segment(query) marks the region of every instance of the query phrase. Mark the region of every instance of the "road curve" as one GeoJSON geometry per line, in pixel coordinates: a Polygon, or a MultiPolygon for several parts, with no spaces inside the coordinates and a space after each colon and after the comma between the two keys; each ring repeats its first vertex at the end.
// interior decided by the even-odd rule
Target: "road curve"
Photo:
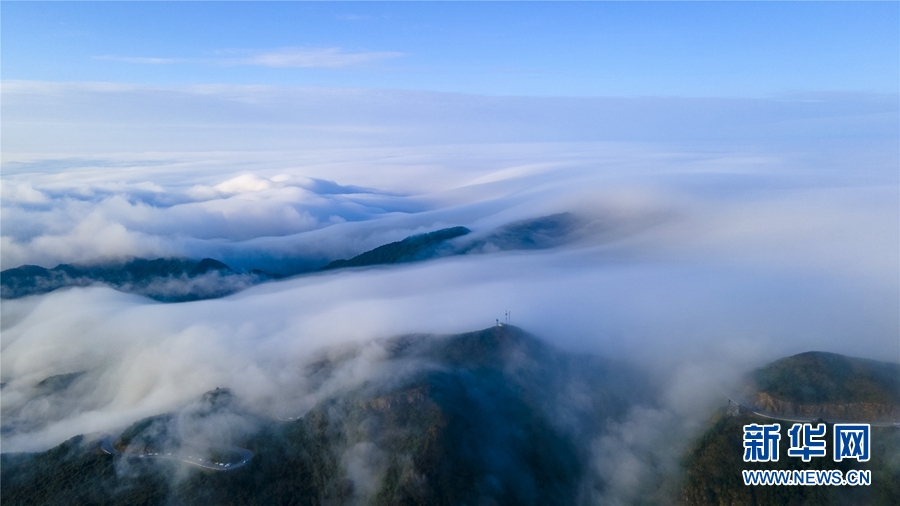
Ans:
{"type": "MultiPolygon", "coordinates": [[[[809,423],[817,421],[818,417],[797,418],[770,414],[759,411],[735,400],[734,396],[727,395],[729,402],[742,410],[761,417],[773,420],[790,422],[795,423],[809,423]]],[[[833,420],[823,420],[827,423],[864,423],[874,427],[896,427],[900,428],[900,421],[876,422],[869,421],[833,420]]]]}
{"type": "Polygon", "coordinates": [[[253,454],[250,450],[238,447],[203,445],[205,449],[213,448],[230,452],[236,453],[238,458],[228,462],[214,461],[209,459],[205,459],[198,455],[190,455],[190,451],[174,452],[154,452],[142,453],[120,452],[114,446],[112,436],[106,436],[101,442],[100,449],[108,454],[140,459],[163,459],[179,461],[209,470],[220,471],[230,471],[244,466],[253,458],[253,454]]]}

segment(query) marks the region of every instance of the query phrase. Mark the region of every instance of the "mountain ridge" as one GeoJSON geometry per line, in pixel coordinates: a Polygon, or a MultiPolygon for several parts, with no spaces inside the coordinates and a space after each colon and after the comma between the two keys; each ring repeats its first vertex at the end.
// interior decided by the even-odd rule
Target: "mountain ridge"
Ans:
{"type": "MultiPolygon", "coordinates": [[[[190,411],[139,420],[120,434],[114,443],[121,455],[99,453],[98,444],[80,436],[42,454],[20,455],[2,454],[3,503],[156,504],[426,504],[430,505],[489,504],[574,504],[585,486],[603,488],[605,484],[586,480],[590,448],[576,443],[587,435],[603,433],[610,421],[621,420],[630,405],[646,394],[638,388],[642,377],[628,367],[599,357],[585,357],[558,350],[514,326],[495,326],[478,331],[447,336],[411,335],[383,340],[388,370],[392,364],[430,364],[402,377],[392,375],[388,382],[368,382],[327,397],[298,417],[282,421],[271,418],[257,419],[255,433],[216,443],[240,446],[252,452],[253,458],[235,471],[213,472],[160,459],[130,456],[128,452],[180,452],[178,422],[217,423],[236,413],[238,402],[223,390],[208,391],[190,411]],[[562,393],[576,387],[597,395],[575,401],[562,393]],[[131,470],[124,476],[113,471],[121,467],[131,470]],[[76,485],[69,477],[80,476],[76,485]]],[[[308,367],[328,376],[340,373],[341,364],[361,352],[352,350],[308,367]]]]}
{"type": "Polygon", "coordinates": [[[182,258],[132,259],[124,262],[92,265],[59,264],[50,269],[35,265],[25,265],[0,271],[0,299],[12,299],[47,293],[62,288],[103,284],[120,291],[142,295],[161,302],[185,302],[223,297],[262,282],[321,271],[330,271],[344,268],[399,264],[432,259],[445,256],[487,253],[498,251],[547,249],[572,240],[583,223],[571,213],[561,213],[552,215],[517,221],[499,227],[485,236],[461,243],[451,244],[452,240],[471,234],[471,230],[462,226],[451,227],[412,236],[368,250],[348,259],[334,260],[317,269],[274,273],[254,268],[242,273],[214,258],[204,258],[199,260],[182,258]]]}

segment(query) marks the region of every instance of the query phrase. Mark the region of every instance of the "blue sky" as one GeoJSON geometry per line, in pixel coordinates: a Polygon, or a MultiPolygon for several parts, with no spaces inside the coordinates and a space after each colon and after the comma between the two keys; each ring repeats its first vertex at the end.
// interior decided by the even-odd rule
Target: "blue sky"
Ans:
{"type": "Polygon", "coordinates": [[[2,6],[2,80],[93,81],[170,86],[213,83],[392,88],[496,95],[569,96],[769,96],[801,91],[854,91],[896,93],[900,76],[900,3],[869,3],[361,3],[163,3],[20,3],[3,1],[2,6]]]}

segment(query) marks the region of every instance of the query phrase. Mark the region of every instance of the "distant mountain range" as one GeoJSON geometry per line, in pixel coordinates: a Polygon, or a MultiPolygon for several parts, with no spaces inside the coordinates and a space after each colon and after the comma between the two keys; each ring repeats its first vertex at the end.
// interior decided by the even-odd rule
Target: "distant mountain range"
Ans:
{"type": "MultiPolygon", "coordinates": [[[[238,272],[222,262],[208,257],[200,260],[161,258],[154,260],[137,259],[121,264],[82,266],[62,264],[50,269],[33,265],[26,265],[0,271],[0,298],[11,299],[50,292],[59,288],[103,284],[124,292],[139,294],[163,302],[182,302],[222,297],[261,282],[286,277],[256,269],[245,272],[238,272]]],[[[465,242],[450,242],[471,233],[470,229],[459,226],[416,235],[369,250],[349,259],[332,261],[318,270],[322,271],[346,268],[396,264],[419,261],[453,255],[484,253],[505,250],[551,248],[575,239],[582,222],[569,212],[512,223],[499,228],[486,236],[465,242]]]]}
{"type": "Polygon", "coordinates": [[[429,233],[411,236],[401,241],[390,243],[358,255],[348,260],[335,260],[319,270],[328,270],[349,267],[358,267],[402,263],[428,259],[446,254],[453,254],[453,249],[447,248],[441,252],[441,247],[448,240],[465,235],[471,232],[468,228],[460,227],[448,228],[429,233]]]}
{"type": "Polygon", "coordinates": [[[181,259],[136,259],[120,265],[78,266],[67,264],[61,264],[51,269],[30,265],[0,271],[0,297],[9,299],[45,293],[61,288],[73,286],[88,286],[98,282],[122,291],[144,295],[157,300],[168,302],[178,302],[211,298],[224,296],[268,278],[263,272],[237,273],[224,263],[208,258],[197,261],[181,259]]]}

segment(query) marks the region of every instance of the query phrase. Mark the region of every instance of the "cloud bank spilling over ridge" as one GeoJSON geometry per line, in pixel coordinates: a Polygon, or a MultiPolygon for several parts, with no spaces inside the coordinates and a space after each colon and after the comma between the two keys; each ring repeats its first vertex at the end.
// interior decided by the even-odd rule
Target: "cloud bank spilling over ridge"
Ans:
{"type": "MultiPolygon", "coordinates": [[[[564,246],[536,251],[488,251],[416,264],[325,272],[259,285],[221,299],[167,305],[102,287],[71,288],[2,303],[3,451],[41,451],[79,433],[117,430],[143,417],[181,408],[215,387],[229,388],[255,412],[270,415],[291,406],[307,409],[324,396],[391,373],[375,340],[406,333],[450,333],[485,328],[510,309],[513,323],[558,346],[634,362],[661,388],[664,401],[656,410],[639,409],[592,446],[597,453],[620,451],[636,477],[675,465],[678,448],[634,443],[636,431],[662,440],[667,426],[688,437],[721,398],[720,386],[754,365],[792,353],[820,350],[881,359],[898,356],[898,158],[896,97],[851,94],[770,99],[539,99],[370,90],[214,86],[172,89],[100,84],[3,83],[3,153],[0,202],[1,267],[118,261],[135,257],[216,258],[239,270],[323,265],[417,233],[465,225],[474,241],[513,221],[570,211],[592,225],[584,236],[564,246]],[[330,350],[351,344],[364,350],[321,391],[301,367],[330,350]],[[36,386],[49,377],[84,372],[68,388],[65,403],[52,403],[36,386]]],[[[640,484],[598,460],[595,466],[621,501],[640,496],[640,484]]]]}

